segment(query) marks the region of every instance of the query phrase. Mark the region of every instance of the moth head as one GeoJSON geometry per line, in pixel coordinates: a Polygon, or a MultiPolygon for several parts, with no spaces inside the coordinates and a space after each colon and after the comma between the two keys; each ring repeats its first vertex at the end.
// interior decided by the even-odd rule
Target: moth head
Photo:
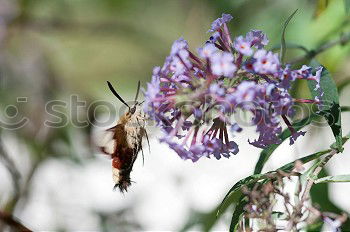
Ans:
{"type": "Polygon", "coordinates": [[[137,91],[136,94],[134,102],[136,103],[131,107],[130,107],[116,91],[113,87],[111,83],[108,81],[107,81],[109,88],[114,95],[125,105],[129,108],[127,109],[129,109],[127,114],[129,115],[133,115],[136,111],[137,112],[138,107],[142,105],[144,101],[140,103],[137,101],[139,93],[140,87],[140,81],[138,81],[137,91]]]}
{"type": "Polygon", "coordinates": [[[132,114],[134,114],[136,111],[136,105],[133,106],[133,107],[129,109],[129,113],[132,114]]]}
{"type": "Polygon", "coordinates": [[[130,114],[134,114],[136,112],[140,109],[141,109],[142,103],[143,105],[144,101],[141,102],[135,101],[135,105],[134,103],[133,107],[129,108],[129,112],[130,114]]]}

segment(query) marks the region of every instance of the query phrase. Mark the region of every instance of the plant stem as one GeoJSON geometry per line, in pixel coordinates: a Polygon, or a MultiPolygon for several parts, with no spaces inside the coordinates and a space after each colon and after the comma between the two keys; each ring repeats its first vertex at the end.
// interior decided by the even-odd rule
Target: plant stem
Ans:
{"type": "Polygon", "coordinates": [[[303,61],[307,59],[311,59],[315,57],[319,54],[339,44],[342,45],[344,45],[350,41],[350,33],[346,33],[348,34],[341,35],[340,38],[330,41],[322,45],[318,48],[310,51],[305,55],[300,56],[294,59],[289,62],[291,64],[295,64],[303,61]]]}

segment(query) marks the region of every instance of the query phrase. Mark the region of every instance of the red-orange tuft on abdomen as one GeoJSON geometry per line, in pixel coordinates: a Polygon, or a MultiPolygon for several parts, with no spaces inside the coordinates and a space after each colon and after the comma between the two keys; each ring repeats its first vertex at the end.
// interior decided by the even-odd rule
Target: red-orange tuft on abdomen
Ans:
{"type": "Polygon", "coordinates": [[[117,169],[120,170],[121,168],[121,162],[119,158],[118,157],[114,157],[112,160],[112,166],[117,169]]]}

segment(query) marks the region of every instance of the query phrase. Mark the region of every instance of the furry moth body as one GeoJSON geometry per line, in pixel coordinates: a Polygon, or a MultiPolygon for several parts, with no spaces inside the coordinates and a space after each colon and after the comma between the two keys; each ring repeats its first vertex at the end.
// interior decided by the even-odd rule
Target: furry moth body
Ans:
{"type": "Polygon", "coordinates": [[[140,81],[138,85],[137,93],[135,99],[135,104],[131,107],[120,97],[108,81],[108,85],[113,94],[123,103],[129,108],[128,112],[121,116],[116,125],[106,130],[113,135],[105,142],[105,146],[100,146],[101,151],[110,156],[112,160],[112,172],[113,180],[115,184],[114,188],[119,188],[121,192],[127,191],[128,188],[131,184],[130,174],[134,163],[138,156],[138,154],[141,150],[143,155],[142,143],[143,137],[146,137],[148,142],[148,137],[145,128],[145,123],[146,119],[145,115],[142,111],[141,103],[136,102],[140,86],[140,81]]]}

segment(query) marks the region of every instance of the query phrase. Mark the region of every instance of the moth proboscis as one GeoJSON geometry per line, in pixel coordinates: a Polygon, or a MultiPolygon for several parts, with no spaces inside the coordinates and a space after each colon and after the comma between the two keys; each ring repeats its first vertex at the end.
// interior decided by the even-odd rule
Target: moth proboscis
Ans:
{"type": "Polygon", "coordinates": [[[112,169],[113,179],[115,183],[114,189],[118,188],[122,192],[127,191],[132,182],[130,176],[134,163],[137,158],[139,152],[142,151],[143,163],[144,161],[144,157],[142,145],[143,137],[146,137],[149,147],[149,141],[146,129],[145,128],[146,117],[142,110],[142,102],[137,101],[140,88],[140,80],[138,83],[137,90],[133,106],[131,108],[116,91],[113,87],[111,83],[107,81],[108,86],[111,91],[129,110],[119,118],[116,125],[106,130],[106,132],[111,134],[110,138],[105,139],[103,144],[99,146],[100,150],[111,157],[112,161],[112,169]]]}

